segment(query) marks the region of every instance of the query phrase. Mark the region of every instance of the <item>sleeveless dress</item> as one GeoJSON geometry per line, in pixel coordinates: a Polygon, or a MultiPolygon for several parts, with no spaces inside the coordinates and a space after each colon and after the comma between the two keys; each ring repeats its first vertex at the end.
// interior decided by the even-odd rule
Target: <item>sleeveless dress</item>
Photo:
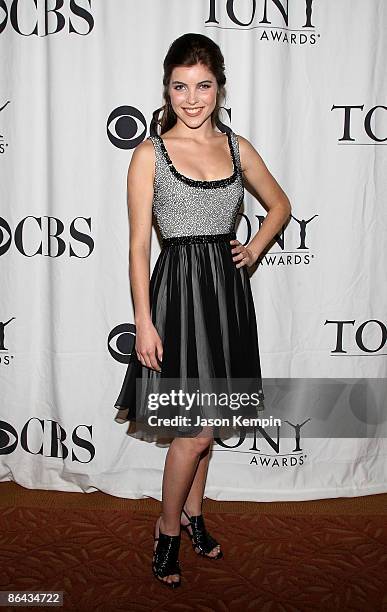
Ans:
{"type": "MultiPolygon", "coordinates": [[[[249,379],[260,400],[255,406],[245,410],[244,415],[258,417],[257,411],[264,409],[257,327],[250,281],[246,266],[238,268],[232,258],[230,239],[236,239],[235,223],[244,195],[244,188],[237,135],[230,128],[226,134],[233,167],[233,173],[224,179],[205,181],[193,179],[183,175],[174,167],[162,138],[158,135],[148,137],[155,149],[155,169],[153,211],[162,239],[162,246],[151,276],[149,290],[152,321],[162,341],[163,349],[161,372],[143,366],[138,359],[133,345],[122,387],[114,407],[126,415],[122,418],[116,418],[117,422],[134,421],[136,426],[134,437],[153,439],[146,421],[146,410],[138,396],[140,388],[142,396],[161,388],[162,378],[185,380],[191,378],[249,379]]],[[[176,428],[175,436],[197,435],[202,427],[186,425],[176,428]]],[[[152,415],[162,415],[160,407],[152,415]]]]}

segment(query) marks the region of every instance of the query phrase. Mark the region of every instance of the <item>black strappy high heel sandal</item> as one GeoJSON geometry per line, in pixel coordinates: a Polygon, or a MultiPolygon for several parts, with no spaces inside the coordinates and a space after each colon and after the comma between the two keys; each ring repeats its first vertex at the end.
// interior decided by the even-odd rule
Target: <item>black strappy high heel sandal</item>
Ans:
{"type": "Polygon", "coordinates": [[[154,541],[159,541],[153,555],[152,570],[156,578],[161,582],[172,588],[180,586],[182,580],[169,582],[163,579],[167,575],[179,574],[181,577],[181,570],[178,559],[181,535],[168,535],[161,532],[159,527],[159,537],[154,537],[154,541]]]}
{"type": "Polygon", "coordinates": [[[183,508],[183,512],[189,521],[189,524],[185,525],[182,524],[182,528],[187,532],[191,540],[195,552],[210,559],[221,559],[224,553],[220,550],[217,555],[211,556],[208,554],[219,544],[208,532],[205,527],[203,515],[192,516],[190,517],[183,508]],[[190,526],[192,530],[192,535],[189,530],[190,526]],[[199,548],[199,552],[195,551],[199,548]]]}

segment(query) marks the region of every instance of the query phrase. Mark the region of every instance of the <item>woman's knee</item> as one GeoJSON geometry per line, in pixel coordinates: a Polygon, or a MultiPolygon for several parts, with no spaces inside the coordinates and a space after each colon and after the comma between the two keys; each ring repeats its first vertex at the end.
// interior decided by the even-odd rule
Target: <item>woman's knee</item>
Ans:
{"type": "Polygon", "coordinates": [[[190,437],[178,438],[173,441],[185,449],[189,449],[189,451],[196,455],[199,455],[205,451],[211,444],[213,438],[206,436],[201,437],[197,436],[195,437],[190,437]]]}
{"type": "Polygon", "coordinates": [[[191,439],[192,441],[193,447],[196,451],[199,455],[200,454],[208,448],[211,444],[213,440],[213,435],[212,437],[211,432],[206,431],[203,429],[198,436],[195,437],[191,439]]]}

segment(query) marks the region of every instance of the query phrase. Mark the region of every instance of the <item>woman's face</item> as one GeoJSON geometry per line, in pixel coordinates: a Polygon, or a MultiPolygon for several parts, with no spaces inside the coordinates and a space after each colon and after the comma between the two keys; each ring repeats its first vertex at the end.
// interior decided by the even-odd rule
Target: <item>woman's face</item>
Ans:
{"type": "Polygon", "coordinates": [[[174,68],[172,72],[168,90],[170,96],[172,107],[178,118],[189,127],[196,128],[203,124],[211,115],[216,105],[217,90],[218,90],[216,78],[204,64],[197,64],[193,66],[179,66],[174,68]]]}

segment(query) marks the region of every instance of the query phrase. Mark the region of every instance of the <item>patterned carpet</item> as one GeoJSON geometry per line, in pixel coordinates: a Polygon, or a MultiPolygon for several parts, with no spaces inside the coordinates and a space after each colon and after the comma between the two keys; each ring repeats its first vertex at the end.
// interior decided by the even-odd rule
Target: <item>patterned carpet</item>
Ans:
{"type": "Polygon", "coordinates": [[[29,490],[12,483],[0,483],[0,532],[1,551],[0,590],[64,590],[64,610],[95,611],[174,611],[227,612],[240,611],[281,612],[339,611],[370,612],[387,611],[387,495],[307,502],[275,503],[219,502],[204,500],[204,511],[208,529],[222,544],[224,559],[216,561],[201,558],[194,553],[187,536],[183,532],[180,559],[182,570],[182,587],[173,591],[156,581],[151,572],[152,529],[161,505],[155,500],[126,500],[98,493],[84,494],[29,490]]]}

